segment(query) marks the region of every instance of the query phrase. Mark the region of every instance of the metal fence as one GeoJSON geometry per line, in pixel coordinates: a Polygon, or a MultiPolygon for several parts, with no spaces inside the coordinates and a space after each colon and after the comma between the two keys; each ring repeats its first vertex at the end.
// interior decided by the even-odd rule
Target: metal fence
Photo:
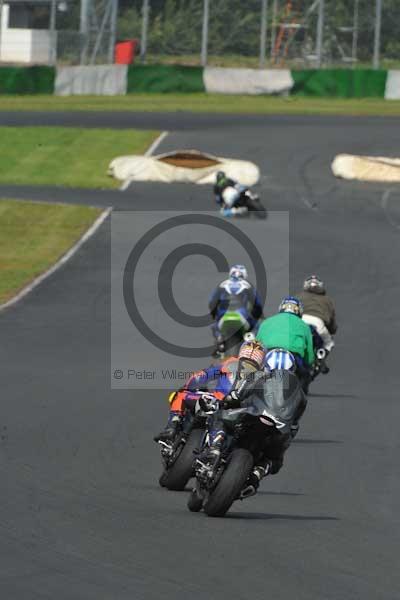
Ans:
{"type": "Polygon", "coordinates": [[[158,8],[157,0],[144,0],[139,14],[142,20],[141,35],[141,57],[144,62],[185,62],[191,64],[209,64],[234,66],[311,67],[346,66],[370,66],[379,67],[382,59],[400,60],[400,45],[397,41],[397,31],[393,25],[400,20],[400,2],[395,0],[248,0],[241,2],[234,0],[165,0],[163,9],[158,8]]]}
{"type": "MultiPolygon", "coordinates": [[[[400,43],[397,26],[400,21],[400,0],[78,0],[47,0],[50,6],[50,30],[53,34],[54,45],[50,61],[65,64],[103,64],[113,62],[115,42],[129,39],[139,40],[141,62],[263,67],[289,67],[374,66],[400,66],[400,43]]],[[[6,1],[0,0],[0,7],[6,1]]]]}

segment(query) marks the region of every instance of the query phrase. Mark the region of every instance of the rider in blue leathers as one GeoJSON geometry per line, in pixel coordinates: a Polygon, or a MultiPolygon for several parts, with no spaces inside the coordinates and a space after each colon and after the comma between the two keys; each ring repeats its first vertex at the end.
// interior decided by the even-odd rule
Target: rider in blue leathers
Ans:
{"type": "Polygon", "coordinates": [[[205,390],[209,392],[207,396],[221,402],[229,393],[237,375],[239,361],[237,357],[231,357],[218,364],[212,365],[200,371],[194,373],[180,390],[171,394],[169,399],[170,405],[170,410],[166,427],[153,439],[156,441],[168,442],[172,441],[180,430],[186,409],[194,411],[196,404],[203,395],[200,390],[205,390]]]}
{"type": "Polygon", "coordinates": [[[228,279],[224,280],[216,289],[211,296],[209,303],[209,309],[214,322],[212,329],[216,344],[214,355],[215,356],[224,351],[224,341],[220,329],[220,323],[223,316],[227,311],[234,311],[240,313],[243,319],[244,329],[250,331],[254,329],[258,320],[262,317],[263,309],[259,296],[256,290],[248,280],[248,276],[246,267],[242,265],[234,265],[230,270],[228,279]]]}

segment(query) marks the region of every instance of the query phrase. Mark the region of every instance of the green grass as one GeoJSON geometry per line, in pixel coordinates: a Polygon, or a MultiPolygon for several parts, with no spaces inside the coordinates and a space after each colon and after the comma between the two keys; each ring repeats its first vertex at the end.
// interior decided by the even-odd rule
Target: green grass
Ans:
{"type": "MultiPolygon", "coordinates": [[[[0,110],[67,111],[134,111],[167,112],[185,111],[219,113],[260,114],[296,114],[319,115],[359,115],[400,116],[400,101],[390,101],[379,98],[375,99],[306,98],[298,97],[248,96],[233,96],[214,94],[196,93],[198,94],[136,94],[115,97],[89,96],[85,97],[79,96],[64,97],[44,96],[6,96],[0,97],[0,110]]],[[[119,151],[113,155],[118,156],[119,151]]]]}
{"type": "Polygon", "coordinates": [[[46,270],[60,258],[81,236],[90,226],[102,210],[92,207],[69,205],[56,205],[23,201],[0,200],[0,304],[5,302],[13,296],[34,278],[46,270]]]}
{"type": "Polygon", "coordinates": [[[63,128],[57,127],[0,127],[0,183],[24,185],[50,185],[91,188],[113,188],[118,186],[118,182],[107,175],[107,169],[111,160],[118,156],[129,154],[143,153],[158,133],[149,131],[93,129],[63,128]]]}

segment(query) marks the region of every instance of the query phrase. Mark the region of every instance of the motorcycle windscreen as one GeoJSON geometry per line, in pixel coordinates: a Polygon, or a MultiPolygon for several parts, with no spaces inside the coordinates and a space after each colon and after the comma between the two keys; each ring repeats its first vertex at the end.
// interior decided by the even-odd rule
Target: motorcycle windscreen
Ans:
{"type": "Polygon", "coordinates": [[[304,397],[298,377],[291,372],[284,370],[277,370],[272,372],[270,377],[261,380],[254,391],[254,395],[252,399],[252,403],[258,405],[259,410],[263,409],[271,416],[276,419],[287,424],[292,423],[296,418],[304,401],[304,397]]]}

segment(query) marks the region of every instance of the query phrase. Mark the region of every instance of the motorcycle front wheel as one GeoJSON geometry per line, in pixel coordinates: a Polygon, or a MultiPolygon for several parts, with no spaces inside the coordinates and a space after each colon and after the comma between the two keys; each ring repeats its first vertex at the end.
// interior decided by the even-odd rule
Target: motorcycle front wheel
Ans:
{"type": "Polygon", "coordinates": [[[215,517],[223,517],[230,508],[235,500],[238,498],[252,470],[254,461],[251,452],[245,449],[239,448],[233,451],[230,457],[226,467],[214,490],[209,496],[204,506],[204,510],[208,516],[215,517]]]}

